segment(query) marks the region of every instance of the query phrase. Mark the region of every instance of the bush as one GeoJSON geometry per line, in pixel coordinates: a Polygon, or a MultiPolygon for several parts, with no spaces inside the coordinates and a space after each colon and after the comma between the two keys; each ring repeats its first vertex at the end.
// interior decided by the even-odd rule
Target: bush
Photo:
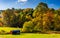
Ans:
{"type": "Polygon", "coordinates": [[[22,32],[32,32],[34,27],[34,26],[33,22],[29,21],[30,22],[25,22],[23,26],[22,32]]]}

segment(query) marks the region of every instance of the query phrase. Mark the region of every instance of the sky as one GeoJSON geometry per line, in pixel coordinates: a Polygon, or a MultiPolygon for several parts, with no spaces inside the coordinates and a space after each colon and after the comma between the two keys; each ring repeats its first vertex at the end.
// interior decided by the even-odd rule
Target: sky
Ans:
{"type": "Polygon", "coordinates": [[[53,8],[56,9],[60,8],[60,0],[0,0],[0,10],[4,10],[8,8],[16,8],[17,9],[22,8],[20,9],[29,8],[34,8],[41,2],[47,3],[49,8],[53,8]]]}

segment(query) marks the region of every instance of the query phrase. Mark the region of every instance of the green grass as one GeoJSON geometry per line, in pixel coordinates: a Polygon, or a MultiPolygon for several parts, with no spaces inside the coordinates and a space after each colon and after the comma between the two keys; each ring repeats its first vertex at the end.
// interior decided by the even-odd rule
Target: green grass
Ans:
{"type": "Polygon", "coordinates": [[[10,32],[12,30],[22,30],[20,28],[16,28],[6,27],[0,27],[0,31],[3,30],[7,32],[10,32]]]}
{"type": "Polygon", "coordinates": [[[36,34],[30,33],[32,34],[28,33],[24,33],[23,35],[23,33],[20,35],[0,35],[0,38],[60,38],[60,34],[36,34]]]}
{"type": "MultiPolygon", "coordinates": [[[[10,35],[12,34],[8,35],[0,35],[0,38],[60,38],[60,34],[44,34],[32,33],[22,33],[19,35],[10,35]]],[[[9,32],[11,30],[15,30],[19,29],[20,31],[20,28],[16,28],[4,27],[0,27],[0,32],[2,30],[6,30],[4,31],[9,32]]]]}

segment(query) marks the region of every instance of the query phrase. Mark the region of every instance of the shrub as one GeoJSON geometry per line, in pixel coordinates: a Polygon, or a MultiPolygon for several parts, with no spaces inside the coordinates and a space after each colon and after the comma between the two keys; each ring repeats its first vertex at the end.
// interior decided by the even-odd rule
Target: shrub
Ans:
{"type": "Polygon", "coordinates": [[[25,22],[23,26],[22,32],[32,32],[34,27],[34,26],[33,22],[29,21],[30,22],[25,22]]]}

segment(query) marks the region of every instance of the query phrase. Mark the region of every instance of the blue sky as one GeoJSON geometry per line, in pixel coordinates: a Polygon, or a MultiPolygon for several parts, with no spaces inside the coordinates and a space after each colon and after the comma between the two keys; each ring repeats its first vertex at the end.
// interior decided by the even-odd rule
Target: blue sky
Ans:
{"type": "Polygon", "coordinates": [[[49,8],[53,8],[56,9],[60,8],[60,0],[0,0],[0,10],[3,10],[9,8],[18,8],[16,9],[20,8],[24,9],[22,8],[35,8],[38,4],[38,3],[42,2],[47,3],[49,8]]]}

